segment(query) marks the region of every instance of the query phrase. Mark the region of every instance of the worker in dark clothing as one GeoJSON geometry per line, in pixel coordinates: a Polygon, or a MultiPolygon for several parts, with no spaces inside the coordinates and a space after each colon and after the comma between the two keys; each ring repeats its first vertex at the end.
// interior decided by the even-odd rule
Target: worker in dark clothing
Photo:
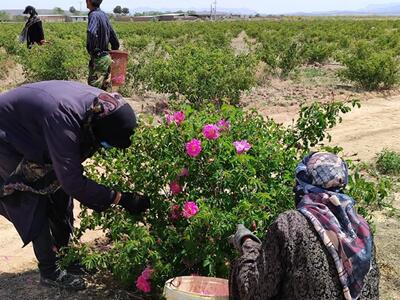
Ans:
{"type": "Polygon", "coordinates": [[[123,149],[129,147],[131,143],[130,138],[137,126],[134,112],[119,94],[110,94],[96,88],[81,83],[65,81],[48,81],[24,85],[0,95],[0,214],[12,222],[25,245],[32,241],[40,272],[42,284],[72,289],[83,289],[85,285],[82,278],[60,270],[57,266],[56,250],[68,244],[73,225],[73,198],[99,213],[115,205],[120,205],[132,214],[140,214],[149,208],[150,203],[148,198],[137,193],[118,192],[95,182],[85,177],[82,162],[93,155],[101,147],[114,147],[123,149]]]}
{"type": "Polygon", "coordinates": [[[111,89],[111,69],[112,59],[108,52],[110,43],[112,50],[118,50],[120,45],[116,34],[111,25],[107,15],[100,9],[101,0],[86,0],[87,7],[90,11],[89,13],[87,35],[87,50],[90,55],[89,70],[88,84],[92,86],[106,90],[111,89]]]}
{"type": "Polygon", "coordinates": [[[34,44],[43,45],[45,42],[44,33],[42,23],[35,8],[31,6],[27,6],[22,14],[28,14],[30,15],[20,35],[20,41],[28,43],[26,48],[31,49],[34,44]]]}

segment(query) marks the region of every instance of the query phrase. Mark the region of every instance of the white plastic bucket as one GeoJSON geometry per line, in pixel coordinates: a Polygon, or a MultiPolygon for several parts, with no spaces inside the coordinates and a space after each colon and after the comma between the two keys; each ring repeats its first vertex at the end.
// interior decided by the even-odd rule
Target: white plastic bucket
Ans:
{"type": "Polygon", "coordinates": [[[229,287],[228,280],[217,278],[208,277],[192,276],[186,276],[182,277],[178,277],[167,281],[164,288],[164,295],[167,300],[229,300],[229,287]]]}

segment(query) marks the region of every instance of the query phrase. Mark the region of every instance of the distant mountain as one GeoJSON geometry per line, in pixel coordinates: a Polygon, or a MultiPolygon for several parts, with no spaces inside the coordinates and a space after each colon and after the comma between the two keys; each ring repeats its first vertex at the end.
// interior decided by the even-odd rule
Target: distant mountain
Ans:
{"type": "MultiPolygon", "coordinates": [[[[210,12],[210,8],[196,8],[192,7],[186,8],[164,8],[144,7],[136,7],[138,8],[130,9],[131,13],[135,13],[152,12],[156,11],[157,12],[167,13],[168,12],[185,11],[206,12],[210,12]]],[[[257,14],[257,11],[245,8],[227,8],[217,7],[218,13],[238,14],[245,15],[253,15],[257,14]]]]}
{"type": "Polygon", "coordinates": [[[394,3],[390,4],[380,4],[370,5],[368,6],[364,9],[360,10],[360,12],[371,13],[375,14],[388,15],[400,15],[400,3],[394,3]]]}
{"type": "Polygon", "coordinates": [[[300,12],[289,15],[312,16],[349,16],[356,15],[365,16],[369,15],[384,16],[400,16],[400,3],[393,3],[391,4],[376,4],[370,5],[362,9],[351,11],[344,11],[338,10],[334,11],[312,12],[310,13],[300,12]]]}

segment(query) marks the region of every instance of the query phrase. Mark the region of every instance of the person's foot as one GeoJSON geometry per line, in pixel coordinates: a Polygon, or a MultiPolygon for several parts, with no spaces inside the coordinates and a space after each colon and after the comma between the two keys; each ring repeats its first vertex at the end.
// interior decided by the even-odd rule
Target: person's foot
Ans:
{"type": "Polygon", "coordinates": [[[66,267],[65,268],[68,273],[74,275],[94,275],[96,272],[96,270],[90,270],[86,268],[81,264],[79,262],[75,262],[66,267]]]}
{"type": "Polygon", "coordinates": [[[45,286],[52,287],[56,287],[69,290],[76,290],[74,291],[82,290],[86,288],[86,284],[83,278],[82,277],[70,274],[65,271],[58,271],[59,274],[53,278],[48,278],[41,276],[40,281],[41,284],[45,286]]]}

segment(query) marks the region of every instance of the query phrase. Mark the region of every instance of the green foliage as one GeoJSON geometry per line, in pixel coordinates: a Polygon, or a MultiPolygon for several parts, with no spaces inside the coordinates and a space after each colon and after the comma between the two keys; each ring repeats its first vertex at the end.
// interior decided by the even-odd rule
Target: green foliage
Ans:
{"type": "Polygon", "coordinates": [[[29,50],[25,50],[21,60],[25,72],[29,81],[58,80],[80,79],[86,76],[87,67],[83,67],[87,61],[87,56],[82,42],[74,44],[68,40],[58,39],[54,39],[51,43],[43,46],[35,46],[29,50]]]}
{"type": "Polygon", "coordinates": [[[327,129],[331,129],[338,123],[342,123],[342,118],[339,113],[346,113],[350,111],[352,107],[360,107],[359,101],[355,100],[350,103],[337,102],[333,102],[326,104],[322,104],[318,102],[315,102],[308,106],[304,105],[301,106],[298,119],[294,127],[294,136],[295,134],[294,142],[299,147],[307,149],[315,146],[324,139],[331,140],[330,134],[326,132],[327,129]]]}
{"type": "Polygon", "coordinates": [[[171,98],[176,99],[181,96],[198,107],[203,104],[211,101],[219,104],[225,102],[235,104],[239,102],[241,92],[249,90],[255,84],[254,73],[254,60],[247,56],[235,56],[229,49],[210,49],[192,44],[189,44],[181,48],[171,50],[167,57],[161,56],[153,59],[142,69],[141,77],[147,84],[147,88],[158,92],[171,94],[171,98]]]}
{"type": "Polygon", "coordinates": [[[394,151],[391,151],[386,149],[379,153],[377,159],[376,166],[379,172],[386,175],[400,175],[400,154],[394,151]]]}
{"type": "Polygon", "coordinates": [[[350,176],[347,190],[350,195],[356,200],[357,204],[356,208],[358,212],[369,220],[373,222],[371,214],[372,211],[379,209],[383,207],[385,198],[388,196],[390,191],[392,187],[392,184],[390,180],[386,178],[379,178],[375,181],[367,180],[361,173],[357,168],[354,168],[352,176],[350,176]]]}
{"type": "Polygon", "coordinates": [[[291,72],[295,71],[299,67],[303,61],[303,46],[297,41],[292,41],[282,40],[281,43],[277,43],[273,45],[271,45],[268,40],[264,43],[260,52],[260,59],[268,65],[274,72],[279,70],[279,76],[282,78],[287,78],[291,72]]]}
{"type": "Polygon", "coordinates": [[[0,21],[9,21],[10,19],[10,15],[5,12],[1,11],[0,12],[0,21]]]}
{"type": "Polygon", "coordinates": [[[397,55],[393,50],[385,50],[377,49],[365,42],[359,42],[356,46],[352,53],[348,54],[342,59],[343,64],[347,67],[339,74],[345,79],[355,82],[367,90],[386,89],[391,87],[398,82],[399,70],[397,55]]]}
{"type": "MultiPolygon", "coordinates": [[[[295,128],[286,128],[262,117],[255,112],[246,113],[241,109],[224,105],[218,110],[212,104],[198,111],[189,106],[182,107],[187,118],[181,125],[151,119],[143,120],[134,137],[132,147],[125,151],[105,151],[95,157],[87,172],[94,179],[119,190],[134,190],[150,195],[152,206],[149,212],[140,217],[128,216],[123,210],[113,209],[101,214],[89,213],[86,209],[81,212],[81,226],[77,233],[76,240],[87,230],[100,226],[106,233],[107,241],[93,248],[77,243],[67,256],[67,260],[80,258],[86,266],[110,271],[129,287],[135,289],[135,280],[148,265],[154,269],[152,281],[153,290],[149,297],[157,300],[166,280],[173,277],[195,273],[208,276],[228,277],[229,263],[237,255],[227,241],[228,236],[234,232],[237,223],[243,223],[254,230],[261,239],[267,228],[281,212],[294,208],[292,188],[294,183],[293,172],[300,158],[310,151],[309,146],[327,135],[323,133],[331,124],[339,122],[338,115],[349,110],[348,104],[329,103],[304,109],[295,128]],[[217,140],[208,140],[201,134],[204,124],[214,124],[220,120],[228,120],[231,126],[229,130],[223,131],[217,140]],[[171,208],[176,204],[180,210],[188,200],[196,202],[200,209],[198,214],[187,220],[180,215],[178,219],[171,218],[171,208]],[[189,157],[185,150],[185,143],[195,138],[202,141],[202,152],[195,158],[189,157]],[[310,115],[328,119],[312,126],[315,137],[311,134],[301,135],[302,126],[308,122],[306,110],[310,115]],[[236,153],[233,142],[239,140],[247,140],[252,146],[248,152],[240,155],[236,153]],[[184,190],[178,194],[172,194],[168,185],[175,180],[184,190]],[[188,176],[179,175],[183,167],[189,170],[188,176]],[[295,143],[300,135],[301,149],[295,143]]],[[[360,203],[360,210],[367,215],[372,207],[377,205],[385,195],[387,186],[383,183],[376,185],[364,179],[359,173],[355,173],[350,182],[350,192],[360,203]]]]}

